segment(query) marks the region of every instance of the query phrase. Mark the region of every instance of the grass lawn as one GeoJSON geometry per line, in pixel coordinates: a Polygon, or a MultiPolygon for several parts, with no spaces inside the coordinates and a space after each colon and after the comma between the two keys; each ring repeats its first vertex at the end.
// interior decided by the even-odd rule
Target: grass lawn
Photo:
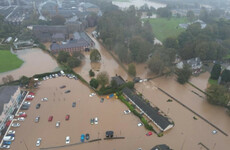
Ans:
{"type": "Polygon", "coordinates": [[[176,37],[183,31],[185,31],[185,29],[179,27],[179,24],[183,23],[187,23],[189,21],[185,18],[173,18],[169,19],[165,18],[151,18],[153,19],[149,19],[151,26],[152,24],[153,31],[155,35],[155,37],[159,40],[163,42],[167,37],[176,37]]]}
{"type": "Polygon", "coordinates": [[[13,54],[8,50],[0,50],[0,73],[16,69],[20,67],[23,63],[23,61],[17,57],[17,56],[13,54]]]}
{"type": "Polygon", "coordinates": [[[224,57],[223,58],[223,59],[227,60],[225,59],[230,59],[230,54],[229,54],[224,57]]]}
{"type": "Polygon", "coordinates": [[[218,85],[218,80],[209,79],[208,82],[210,85],[218,85]]]}

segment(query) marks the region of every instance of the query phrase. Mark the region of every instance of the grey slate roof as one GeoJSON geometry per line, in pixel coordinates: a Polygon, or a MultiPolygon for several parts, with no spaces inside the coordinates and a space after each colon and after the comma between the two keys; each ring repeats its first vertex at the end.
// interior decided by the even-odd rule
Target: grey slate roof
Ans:
{"type": "Polygon", "coordinates": [[[116,76],[112,77],[112,81],[113,79],[117,84],[118,86],[122,85],[126,83],[122,77],[120,76],[116,76]]]}
{"type": "Polygon", "coordinates": [[[154,108],[145,102],[142,98],[137,95],[132,91],[128,88],[125,88],[122,90],[124,94],[132,100],[138,107],[142,109],[142,111],[148,115],[152,120],[164,130],[170,125],[173,124],[168,120],[169,119],[159,114],[157,109],[155,108],[154,108]]]}
{"type": "Polygon", "coordinates": [[[4,87],[0,87],[0,114],[1,114],[3,110],[4,104],[8,103],[10,101],[12,94],[13,96],[16,91],[17,91],[18,87],[19,86],[2,86],[4,87]]]}

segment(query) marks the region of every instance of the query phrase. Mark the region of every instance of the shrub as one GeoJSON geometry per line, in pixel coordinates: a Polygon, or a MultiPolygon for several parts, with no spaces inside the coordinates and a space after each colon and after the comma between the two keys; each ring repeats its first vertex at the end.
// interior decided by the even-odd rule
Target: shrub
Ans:
{"type": "Polygon", "coordinates": [[[95,75],[95,73],[91,70],[93,69],[90,69],[89,74],[90,77],[94,77],[95,75]]]}
{"type": "Polygon", "coordinates": [[[90,85],[90,86],[96,89],[97,89],[97,88],[99,85],[99,83],[97,79],[93,78],[92,80],[91,78],[90,85]]]}

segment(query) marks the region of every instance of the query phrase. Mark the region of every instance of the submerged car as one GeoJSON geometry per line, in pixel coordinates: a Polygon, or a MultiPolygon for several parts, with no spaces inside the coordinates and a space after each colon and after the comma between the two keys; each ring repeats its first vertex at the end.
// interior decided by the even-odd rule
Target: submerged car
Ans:
{"type": "Polygon", "coordinates": [[[70,116],[71,115],[66,115],[65,120],[69,120],[70,116]]]}
{"type": "Polygon", "coordinates": [[[8,134],[15,134],[15,131],[11,130],[10,131],[9,129],[8,134]]]}
{"type": "Polygon", "coordinates": [[[39,109],[41,105],[39,102],[36,106],[36,109],[39,109]]]}
{"type": "Polygon", "coordinates": [[[76,102],[73,102],[72,105],[72,107],[76,107],[76,102]]]}
{"type": "Polygon", "coordinates": [[[60,125],[60,121],[57,121],[56,123],[56,127],[59,127],[60,125]]]}
{"type": "Polygon", "coordinates": [[[48,101],[48,98],[44,97],[46,98],[42,98],[41,101],[48,101]]]}
{"type": "Polygon", "coordinates": [[[64,84],[63,86],[59,87],[62,89],[66,87],[64,84]]]}
{"type": "Polygon", "coordinates": [[[93,125],[94,124],[94,120],[93,117],[90,121],[90,124],[93,125]]]}
{"type": "Polygon", "coordinates": [[[66,139],[66,144],[69,144],[70,142],[70,136],[67,136],[66,139]]]}
{"type": "Polygon", "coordinates": [[[2,145],[2,148],[6,149],[10,149],[10,145],[2,145]]]}
{"type": "Polygon", "coordinates": [[[26,119],[24,117],[20,117],[19,119],[18,117],[18,121],[24,121],[26,119]]]}
{"type": "Polygon", "coordinates": [[[98,118],[96,116],[94,119],[94,124],[98,124],[98,118]]]}
{"type": "Polygon", "coordinates": [[[40,138],[38,138],[36,144],[37,147],[40,146],[41,142],[42,139],[40,138]]]}
{"type": "Polygon", "coordinates": [[[48,120],[50,123],[53,119],[53,116],[49,116],[48,120]]]}
{"type": "Polygon", "coordinates": [[[71,91],[70,90],[66,90],[65,93],[70,93],[71,91]]]}
{"type": "Polygon", "coordinates": [[[88,140],[90,139],[90,135],[88,133],[85,135],[85,139],[88,140]]]}
{"type": "Polygon", "coordinates": [[[39,122],[40,118],[40,116],[37,116],[35,119],[35,123],[39,122]]]}
{"type": "Polygon", "coordinates": [[[12,127],[20,127],[20,123],[14,123],[13,122],[12,127]]]}
{"type": "Polygon", "coordinates": [[[81,136],[81,142],[84,142],[85,136],[83,133],[81,136]]]}
{"type": "Polygon", "coordinates": [[[128,114],[132,111],[129,110],[126,110],[125,109],[124,114],[128,114]]]}

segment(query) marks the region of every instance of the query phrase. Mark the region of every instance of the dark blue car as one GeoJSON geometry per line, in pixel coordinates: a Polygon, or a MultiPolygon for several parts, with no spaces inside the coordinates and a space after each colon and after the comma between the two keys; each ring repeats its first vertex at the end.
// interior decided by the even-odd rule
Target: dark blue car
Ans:
{"type": "Polygon", "coordinates": [[[10,145],[11,143],[11,141],[3,141],[3,145],[10,145]]]}
{"type": "Polygon", "coordinates": [[[15,137],[15,134],[9,134],[5,135],[8,136],[15,137]]]}

